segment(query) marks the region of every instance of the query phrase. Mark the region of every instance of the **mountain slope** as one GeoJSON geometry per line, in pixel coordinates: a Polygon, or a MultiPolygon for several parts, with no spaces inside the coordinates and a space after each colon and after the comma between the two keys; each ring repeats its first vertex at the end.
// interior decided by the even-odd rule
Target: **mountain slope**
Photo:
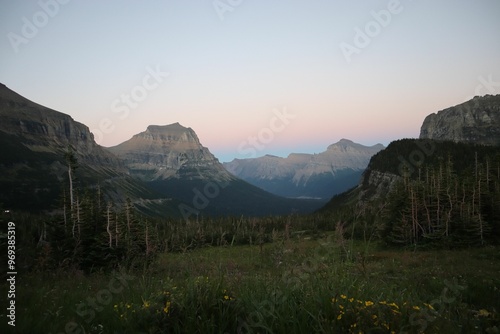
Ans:
{"type": "Polygon", "coordinates": [[[325,152],[317,154],[302,154],[292,153],[286,158],[267,155],[263,157],[252,159],[236,159],[223,166],[234,175],[239,177],[252,184],[277,195],[289,197],[309,197],[327,199],[356,185],[371,156],[385,147],[380,144],[369,147],[354,143],[350,140],[342,139],[337,143],[330,145],[325,152]]]}
{"type": "Polygon", "coordinates": [[[219,161],[200,142],[195,132],[190,128],[184,127],[178,123],[162,126],[150,125],[145,131],[140,133],[123,143],[107,149],[122,160],[130,170],[131,174],[145,181],[157,191],[167,196],[176,198],[184,203],[178,207],[179,212],[186,218],[200,214],[221,215],[225,214],[238,215],[257,215],[284,214],[294,212],[309,212],[319,207],[322,202],[293,200],[279,197],[264,191],[241,180],[227,172],[219,161]]]}
{"type": "Polygon", "coordinates": [[[70,116],[32,102],[0,84],[0,144],[2,151],[0,158],[0,203],[10,208],[28,211],[52,210],[60,206],[59,199],[68,184],[68,170],[65,154],[70,150],[74,152],[78,166],[76,170],[75,187],[80,188],[100,186],[108,198],[116,202],[124,202],[127,196],[140,202],[143,210],[168,212],[167,205],[160,205],[161,197],[143,184],[127,175],[128,171],[122,162],[112,154],[96,144],[87,126],[73,120],[70,116]]]}

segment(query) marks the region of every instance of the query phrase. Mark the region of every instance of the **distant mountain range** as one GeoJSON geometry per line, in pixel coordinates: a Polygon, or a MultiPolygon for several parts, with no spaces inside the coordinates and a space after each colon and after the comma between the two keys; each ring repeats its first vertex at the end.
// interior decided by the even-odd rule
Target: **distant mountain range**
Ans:
{"type": "Polygon", "coordinates": [[[250,183],[274,194],[287,197],[329,199],[334,195],[353,187],[358,183],[362,173],[367,166],[371,157],[385,147],[381,144],[368,147],[358,144],[346,139],[342,139],[338,142],[329,146],[325,152],[317,154],[292,153],[286,158],[267,155],[263,157],[250,159],[236,159],[228,163],[224,163],[224,167],[234,175],[250,183]]]}
{"type": "Polygon", "coordinates": [[[395,141],[385,148],[381,145],[367,147],[345,139],[329,146],[326,151],[318,154],[291,154],[286,158],[267,156],[255,159],[235,160],[223,166],[200,142],[194,131],[177,123],[164,126],[152,125],[126,142],[111,148],[104,148],[95,143],[94,138],[88,127],[74,120],[70,116],[34,103],[0,84],[0,207],[37,212],[59,210],[68,190],[68,153],[73,152],[77,162],[73,186],[81,193],[98,188],[104,193],[107,200],[119,205],[129,198],[137,209],[145,215],[177,217],[190,219],[202,215],[269,215],[312,212],[320,207],[329,197],[354,185],[362,173],[361,180],[353,190],[334,197],[323,210],[337,210],[345,203],[355,203],[360,210],[378,198],[383,202],[391,187],[402,178],[403,171],[422,171],[419,158],[437,167],[445,157],[458,168],[471,168],[472,155],[464,164],[464,157],[454,154],[461,150],[469,155],[479,150],[485,154],[481,159],[500,156],[500,95],[479,97],[465,103],[428,116],[422,124],[420,140],[395,141]],[[450,141],[470,146],[450,146],[450,141]],[[490,145],[487,149],[478,148],[477,144],[490,145]],[[448,151],[450,157],[442,155],[448,151]],[[323,200],[303,199],[305,197],[323,200]]]}

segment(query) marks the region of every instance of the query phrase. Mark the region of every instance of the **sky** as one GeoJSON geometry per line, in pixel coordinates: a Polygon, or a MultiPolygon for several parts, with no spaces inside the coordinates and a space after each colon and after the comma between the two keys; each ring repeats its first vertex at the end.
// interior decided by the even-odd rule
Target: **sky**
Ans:
{"type": "Polygon", "coordinates": [[[102,1],[56,0],[24,1],[0,0],[0,82],[32,101],[67,114],[89,127],[98,143],[104,146],[114,146],[145,130],[148,125],[164,125],[177,122],[194,130],[202,143],[221,161],[272,154],[285,157],[290,153],[319,153],[343,137],[365,145],[386,144],[393,140],[418,137],[422,121],[429,114],[463,102],[476,95],[500,94],[500,1],[496,0],[384,0],[378,1],[274,0],[252,0],[102,1]]]}

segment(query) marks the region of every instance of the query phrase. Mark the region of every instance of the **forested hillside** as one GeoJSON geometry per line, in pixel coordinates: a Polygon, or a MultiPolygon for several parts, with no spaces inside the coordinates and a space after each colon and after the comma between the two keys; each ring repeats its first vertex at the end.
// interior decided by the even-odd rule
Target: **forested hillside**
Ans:
{"type": "Polygon", "coordinates": [[[360,185],[349,192],[334,198],[322,212],[328,212],[338,219],[351,223],[355,232],[366,236],[367,230],[372,237],[379,237],[391,244],[414,245],[429,244],[443,246],[480,245],[487,243],[498,243],[500,239],[500,151],[499,147],[459,143],[409,139],[402,139],[394,142],[373,157],[360,185]],[[382,193],[376,190],[377,185],[372,182],[372,174],[383,174],[391,181],[382,193]]]}

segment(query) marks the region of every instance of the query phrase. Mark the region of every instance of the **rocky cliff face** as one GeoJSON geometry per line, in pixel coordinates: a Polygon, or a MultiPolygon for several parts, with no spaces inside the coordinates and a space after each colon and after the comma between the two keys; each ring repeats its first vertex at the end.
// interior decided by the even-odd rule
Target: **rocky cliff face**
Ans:
{"type": "Polygon", "coordinates": [[[371,156],[385,147],[380,144],[369,147],[358,144],[346,139],[342,139],[338,142],[329,146],[326,151],[318,154],[302,154],[292,153],[286,158],[282,158],[268,155],[260,158],[250,159],[236,159],[228,163],[223,166],[234,175],[275,194],[290,197],[306,197],[329,198],[333,195],[356,185],[362,172],[368,164],[371,156]]]}
{"type": "Polygon", "coordinates": [[[150,125],[145,131],[133,136],[130,140],[116,146],[107,149],[118,156],[128,167],[132,174],[148,181],[161,180],[171,178],[198,179],[229,180],[233,178],[222,166],[218,160],[210,152],[207,148],[202,146],[195,132],[190,128],[184,127],[178,123],[164,126],[150,125]]]}
{"type": "Polygon", "coordinates": [[[68,115],[45,107],[35,103],[10,90],[5,85],[0,84],[0,131],[7,135],[13,136],[19,140],[23,146],[34,152],[52,153],[62,158],[69,145],[73,149],[80,163],[97,170],[107,167],[120,171],[125,172],[123,164],[114,156],[95,143],[93,135],[87,126],[75,121],[68,115]]]}
{"type": "Polygon", "coordinates": [[[500,145],[500,95],[487,95],[483,97],[476,97],[471,100],[456,106],[448,108],[432,114],[426,117],[421,127],[420,138],[424,138],[440,140],[450,140],[456,142],[462,142],[475,143],[489,145],[500,145]]]}

